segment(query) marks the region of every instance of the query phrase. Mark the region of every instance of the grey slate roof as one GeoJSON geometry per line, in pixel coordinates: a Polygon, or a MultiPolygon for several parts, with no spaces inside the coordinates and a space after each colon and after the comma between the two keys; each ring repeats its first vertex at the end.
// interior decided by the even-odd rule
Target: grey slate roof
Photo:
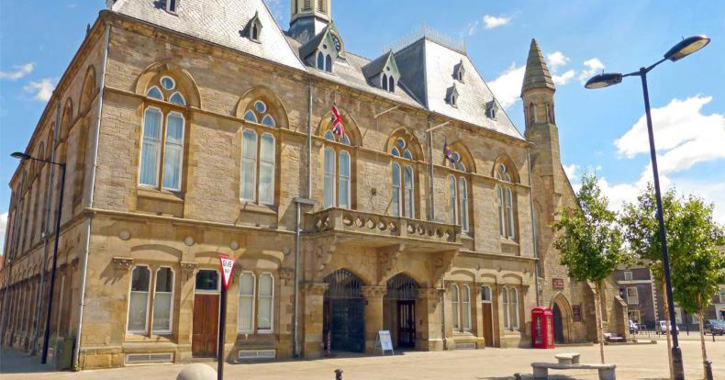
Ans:
{"type": "Polygon", "coordinates": [[[110,10],[204,40],[304,71],[304,66],[292,50],[275,20],[262,0],[185,0],[179,2],[176,14],[170,14],[165,10],[163,1],[155,0],[117,0],[110,10]],[[260,37],[260,43],[255,42],[239,35],[257,12],[264,29],[260,37]]]}
{"type": "Polygon", "coordinates": [[[379,57],[366,65],[362,68],[364,76],[368,79],[382,72],[385,67],[387,63],[390,59],[393,51],[388,51],[388,52],[379,57]]]}
{"type": "Polygon", "coordinates": [[[547,88],[552,90],[556,90],[550,73],[546,64],[542,53],[537,41],[532,39],[530,47],[522,89],[522,93],[533,88],[547,88]]]}
{"type": "Polygon", "coordinates": [[[323,37],[328,28],[321,32],[301,49],[301,44],[283,32],[262,0],[180,0],[176,14],[167,13],[162,0],[119,0],[110,6],[111,10],[134,18],[293,68],[308,72],[312,75],[417,108],[422,107],[439,114],[523,140],[522,136],[505,113],[501,112],[495,120],[486,116],[486,104],[496,99],[466,54],[435,42],[429,37],[422,38],[395,52],[394,56],[401,78],[394,94],[370,85],[367,79],[374,75],[378,65],[384,66],[389,54],[385,54],[374,61],[347,52],[345,59],[338,59],[331,74],[303,65],[303,59],[314,51],[315,41],[323,37]],[[260,37],[260,44],[239,35],[257,12],[264,29],[260,37]],[[447,103],[446,96],[454,84],[459,96],[456,108],[447,103]],[[465,77],[463,82],[455,81],[454,70],[461,62],[464,66],[465,77]]]}

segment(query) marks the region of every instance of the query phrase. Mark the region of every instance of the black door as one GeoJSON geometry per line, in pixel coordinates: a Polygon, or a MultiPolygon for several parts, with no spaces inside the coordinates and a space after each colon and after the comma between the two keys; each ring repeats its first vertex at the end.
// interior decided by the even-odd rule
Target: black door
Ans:
{"type": "Polygon", "coordinates": [[[398,320],[399,324],[398,335],[398,346],[401,348],[415,348],[416,325],[415,324],[415,301],[398,301],[398,320]]]}
{"type": "Polygon", "coordinates": [[[563,327],[562,313],[558,305],[555,304],[553,310],[554,334],[555,344],[561,344],[565,343],[563,327]]]}
{"type": "Polygon", "coordinates": [[[329,338],[331,350],[339,351],[364,352],[365,346],[364,301],[361,292],[362,281],[356,276],[347,270],[339,270],[326,277],[325,281],[329,286],[324,296],[323,313],[323,332],[326,349],[329,338]]]}

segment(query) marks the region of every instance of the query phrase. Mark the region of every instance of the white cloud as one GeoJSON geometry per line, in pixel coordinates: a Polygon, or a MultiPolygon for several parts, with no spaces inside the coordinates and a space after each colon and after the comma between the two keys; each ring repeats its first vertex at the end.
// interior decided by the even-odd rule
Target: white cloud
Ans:
{"type": "Polygon", "coordinates": [[[517,66],[514,62],[509,69],[504,72],[497,78],[489,83],[489,85],[496,98],[504,109],[507,109],[514,105],[520,97],[525,71],[525,66],[517,66]]]}
{"type": "MultiPolygon", "coordinates": [[[[725,158],[725,115],[715,113],[707,115],[702,114],[702,107],[712,101],[712,97],[698,95],[684,100],[674,99],[664,107],[652,109],[653,126],[655,131],[655,138],[658,150],[658,162],[660,172],[665,173],[676,172],[688,169],[697,163],[711,161],[725,158]]],[[[615,141],[618,151],[628,158],[632,158],[639,154],[649,154],[648,137],[645,114],[623,136],[615,141]]]]}
{"type": "Polygon", "coordinates": [[[0,71],[0,79],[7,79],[13,81],[18,80],[26,76],[31,73],[34,69],[35,63],[31,62],[23,65],[18,66],[14,66],[15,71],[3,72],[5,71],[0,71]]]}
{"type": "Polygon", "coordinates": [[[47,101],[51,98],[55,85],[51,79],[45,78],[40,81],[36,82],[31,82],[24,87],[25,92],[33,93],[33,99],[40,101],[47,101]]]}
{"type": "Polygon", "coordinates": [[[467,25],[466,30],[467,35],[469,36],[473,36],[477,31],[480,21],[478,20],[471,22],[467,25]]]}
{"type": "Polygon", "coordinates": [[[576,71],[572,69],[567,71],[561,75],[552,75],[552,79],[555,84],[558,85],[565,85],[569,83],[570,81],[576,77],[576,71]]]}
{"type": "Polygon", "coordinates": [[[579,173],[580,166],[575,164],[570,164],[572,165],[563,165],[563,168],[566,174],[570,181],[571,182],[578,182],[580,174],[579,173]]]}
{"type": "Polygon", "coordinates": [[[547,54],[547,59],[550,69],[555,73],[558,69],[560,67],[567,65],[570,59],[561,52],[559,51],[547,54]]]}
{"type": "Polygon", "coordinates": [[[498,17],[493,16],[489,15],[485,15],[483,18],[484,25],[486,29],[491,29],[508,24],[511,20],[511,18],[502,16],[498,17]]]}
{"type": "Polygon", "coordinates": [[[593,58],[588,60],[583,63],[587,68],[581,71],[579,76],[579,80],[583,83],[585,82],[593,76],[597,74],[603,70],[606,66],[597,58],[593,58]]]}
{"type": "Polygon", "coordinates": [[[0,214],[0,256],[4,251],[4,244],[6,232],[8,215],[8,211],[4,213],[0,214]]]}

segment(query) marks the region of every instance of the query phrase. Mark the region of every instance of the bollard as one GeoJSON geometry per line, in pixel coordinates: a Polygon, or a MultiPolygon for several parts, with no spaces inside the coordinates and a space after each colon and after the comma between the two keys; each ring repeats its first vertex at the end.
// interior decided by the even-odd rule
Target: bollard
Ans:
{"type": "Polygon", "coordinates": [[[335,380],[342,380],[343,370],[340,369],[336,369],[335,372],[335,380]]]}
{"type": "Polygon", "coordinates": [[[706,360],[704,363],[706,375],[706,380],[713,380],[713,374],[711,365],[712,363],[711,361],[706,360]]]}
{"type": "Polygon", "coordinates": [[[178,375],[176,380],[217,380],[217,372],[211,367],[205,364],[199,363],[186,366],[178,375]]]}

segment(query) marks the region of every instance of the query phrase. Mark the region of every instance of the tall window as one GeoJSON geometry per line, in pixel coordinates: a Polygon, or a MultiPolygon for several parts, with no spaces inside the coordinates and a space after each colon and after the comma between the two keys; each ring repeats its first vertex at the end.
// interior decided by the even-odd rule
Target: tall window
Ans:
{"type": "Polygon", "coordinates": [[[449,168],[459,173],[454,174],[449,177],[449,185],[451,216],[451,223],[456,224],[461,226],[464,233],[470,233],[469,202],[469,194],[467,174],[468,170],[460,153],[454,151],[446,162],[449,168]]]}
{"type": "Polygon", "coordinates": [[[453,323],[453,329],[456,331],[460,331],[460,322],[459,309],[460,305],[459,298],[459,287],[454,283],[451,288],[452,292],[452,297],[451,301],[452,305],[453,323]]]}
{"type": "Polygon", "coordinates": [[[147,332],[150,281],[150,271],[148,267],[144,266],[138,266],[133,269],[132,274],[128,316],[128,324],[127,329],[130,334],[146,334],[147,332]]]}
{"type": "Polygon", "coordinates": [[[325,56],[323,52],[318,52],[317,59],[317,69],[320,70],[325,70],[325,56]]]}
{"type": "Polygon", "coordinates": [[[332,58],[330,54],[327,54],[325,61],[325,70],[326,72],[331,73],[332,71],[332,58]]]}
{"type": "Polygon", "coordinates": [[[242,135],[242,152],[240,197],[243,201],[268,205],[275,205],[276,151],[276,139],[273,133],[276,129],[277,124],[266,103],[260,99],[252,102],[250,108],[245,111],[244,118],[246,127],[242,135]]]}
{"type": "Polygon", "coordinates": [[[243,272],[240,277],[240,295],[238,317],[239,317],[238,326],[238,331],[241,333],[249,333],[253,332],[254,305],[255,285],[255,277],[253,273],[249,272],[243,272]]]}
{"type": "Polygon", "coordinates": [[[391,153],[395,158],[392,165],[393,187],[392,212],[394,216],[403,216],[407,218],[415,218],[415,172],[412,161],[414,160],[413,154],[409,148],[407,139],[401,138],[397,138],[394,145],[391,150],[391,153]],[[402,185],[402,193],[401,190],[401,183],[402,185]]]}
{"type": "Polygon", "coordinates": [[[271,332],[273,328],[273,309],[274,287],[274,282],[271,274],[261,274],[259,282],[259,297],[258,302],[259,306],[258,311],[258,331],[263,332],[271,332]]]}
{"type": "Polygon", "coordinates": [[[627,303],[630,305],[638,305],[639,303],[638,291],[637,287],[628,287],[626,292],[627,298],[627,303]]]}
{"type": "Polygon", "coordinates": [[[515,216],[513,196],[512,185],[512,178],[504,164],[499,164],[496,171],[496,179],[498,180],[498,184],[496,188],[499,224],[500,236],[510,239],[515,239],[515,216]]]}
{"type": "Polygon", "coordinates": [[[511,323],[512,329],[518,331],[520,327],[519,322],[519,305],[518,307],[519,301],[518,290],[515,288],[509,288],[509,292],[511,307],[511,316],[512,320],[511,323]]]}
{"type": "Polygon", "coordinates": [[[162,267],[157,270],[156,275],[156,284],[154,296],[153,328],[153,332],[157,334],[170,334],[172,331],[172,321],[174,286],[174,272],[169,267],[162,267]]]}
{"type": "Polygon", "coordinates": [[[471,295],[470,288],[467,284],[462,287],[462,304],[463,326],[464,331],[471,331],[471,295]]]}
{"type": "Polygon", "coordinates": [[[175,80],[168,76],[164,76],[147,91],[146,98],[158,101],[147,107],[144,112],[139,182],[141,186],[156,188],[161,184],[161,188],[172,191],[181,191],[184,154],[185,130],[185,117],[183,113],[186,106],[186,101],[183,94],[177,90],[175,80]]]}
{"type": "Polygon", "coordinates": [[[351,143],[350,139],[346,134],[341,137],[337,137],[331,130],[327,130],[324,135],[325,140],[336,143],[337,144],[329,144],[324,150],[324,177],[323,182],[324,192],[323,207],[328,208],[337,207],[347,209],[351,208],[352,189],[351,182],[352,173],[351,160],[351,143]]]}
{"type": "Polygon", "coordinates": [[[176,13],[179,0],[166,0],[166,3],[167,11],[172,13],[176,13]]]}
{"type": "Polygon", "coordinates": [[[504,329],[509,330],[511,329],[510,314],[510,308],[509,295],[508,288],[504,287],[501,288],[502,298],[502,307],[503,311],[504,329]]]}

